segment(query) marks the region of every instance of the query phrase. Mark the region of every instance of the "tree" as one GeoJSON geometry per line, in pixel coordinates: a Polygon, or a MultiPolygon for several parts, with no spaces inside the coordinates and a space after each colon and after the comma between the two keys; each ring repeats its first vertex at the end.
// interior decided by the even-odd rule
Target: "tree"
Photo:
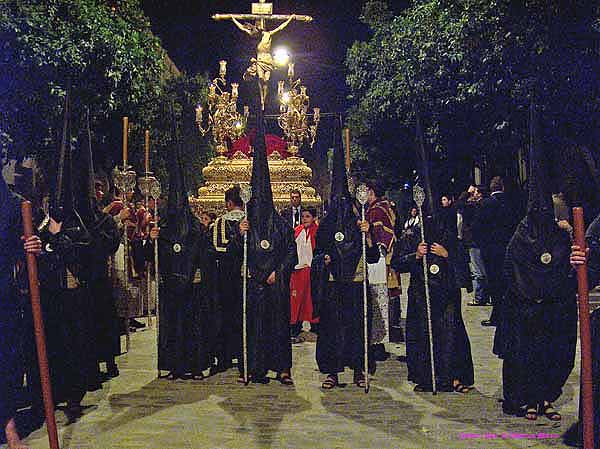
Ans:
{"type": "Polygon", "coordinates": [[[82,117],[89,108],[92,119],[94,154],[97,167],[108,170],[120,159],[121,137],[121,116],[129,116],[132,125],[130,158],[140,173],[142,168],[139,163],[143,157],[143,133],[146,128],[153,128],[155,149],[161,151],[168,148],[167,139],[170,129],[161,115],[160,105],[169,98],[176,102],[178,108],[190,108],[190,100],[197,101],[206,89],[206,78],[180,75],[173,80],[167,62],[168,58],[158,39],[151,31],[149,21],[141,10],[140,0],[101,1],[97,0],[36,0],[28,2],[9,0],[0,4],[0,38],[3,42],[0,57],[0,141],[11,157],[37,156],[45,172],[50,175],[61,126],[62,105],[67,86],[72,87],[74,102],[74,135],[76,140],[83,127],[82,117]],[[195,90],[177,98],[172,96],[175,85],[195,90]]]}
{"type": "Polygon", "coordinates": [[[491,168],[487,174],[510,174],[519,148],[525,148],[528,140],[527,107],[533,97],[543,110],[546,147],[555,153],[571,138],[589,144],[597,140],[599,82],[596,75],[599,63],[597,41],[598,5],[591,1],[552,1],[466,0],[459,2],[444,0],[421,0],[394,16],[383,1],[368,1],[360,18],[373,30],[372,38],[367,42],[356,42],[347,54],[348,82],[353,102],[349,123],[354,132],[355,154],[362,155],[368,170],[381,171],[396,184],[401,176],[409,176],[415,165],[413,154],[415,112],[419,113],[424,124],[426,141],[431,150],[434,175],[447,186],[454,177],[461,185],[470,178],[469,169],[474,161],[485,159],[491,168]],[[400,159],[405,167],[394,174],[379,166],[400,159]],[[380,135],[386,135],[385,147],[380,140],[380,135]]]}

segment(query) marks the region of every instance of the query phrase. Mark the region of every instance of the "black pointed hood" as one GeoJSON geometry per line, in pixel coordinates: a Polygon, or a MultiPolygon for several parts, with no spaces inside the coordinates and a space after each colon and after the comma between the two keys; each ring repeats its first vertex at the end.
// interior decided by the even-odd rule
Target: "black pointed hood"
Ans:
{"type": "Polygon", "coordinates": [[[530,137],[529,160],[528,198],[527,209],[527,215],[534,220],[554,219],[553,213],[552,194],[548,172],[548,159],[543,150],[539,133],[540,129],[538,106],[532,101],[530,107],[529,121],[530,137]]]}
{"type": "Polygon", "coordinates": [[[423,207],[423,211],[424,215],[436,216],[437,207],[437,199],[430,172],[430,163],[429,154],[425,144],[424,132],[422,126],[420,110],[415,106],[414,108],[416,124],[416,135],[419,173],[421,180],[419,184],[423,187],[426,197],[423,207]]]}
{"type": "Polygon", "coordinates": [[[267,158],[266,149],[264,115],[259,103],[256,108],[257,114],[256,134],[253,144],[253,160],[251,181],[252,193],[252,197],[249,207],[249,220],[251,224],[251,232],[259,242],[266,239],[268,240],[276,225],[276,220],[279,216],[274,207],[269,168],[267,158]]]}
{"type": "Polygon", "coordinates": [[[567,232],[559,228],[555,220],[551,192],[549,183],[547,155],[543,153],[539,131],[539,121],[537,108],[532,99],[530,110],[529,192],[529,196],[526,215],[519,224],[507,248],[507,256],[511,263],[513,279],[511,283],[524,299],[538,302],[551,301],[564,295],[565,287],[569,288],[568,276],[571,270],[569,262],[570,246],[570,237],[567,232]]]}
{"type": "Polygon", "coordinates": [[[344,150],[340,143],[341,129],[335,125],[334,132],[334,153],[333,158],[331,194],[329,204],[329,208],[324,218],[320,222],[316,237],[316,245],[332,257],[332,273],[335,279],[342,280],[352,280],[362,253],[362,239],[360,231],[356,223],[361,218],[360,205],[350,194],[348,186],[348,180],[344,157],[344,150]]]}
{"type": "Polygon", "coordinates": [[[50,215],[55,221],[60,222],[64,221],[64,218],[72,214],[74,210],[72,179],[72,168],[71,153],[72,149],[71,134],[71,89],[68,88],[65,98],[63,120],[62,138],[59,152],[58,165],[56,172],[56,178],[50,211],[50,215]]]}
{"type": "Polygon", "coordinates": [[[89,109],[87,109],[85,116],[85,124],[81,141],[78,161],[79,173],[78,179],[79,181],[76,195],[77,205],[77,210],[86,226],[92,226],[97,219],[99,214],[95,192],[95,175],[93,159],[92,144],[91,127],[89,109]]]}
{"type": "Polygon", "coordinates": [[[169,188],[167,214],[168,227],[166,233],[172,240],[183,241],[191,231],[192,223],[192,214],[189,203],[183,167],[183,162],[181,152],[181,143],[179,137],[173,105],[169,108],[172,118],[172,137],[173,145],[168,157],[169,177],[169,188]]]}
{"type": "Polygon", "coordinates": [[[338,128],[336,120],[334,127],[334,140],[333,145],[334,151],[333,158],[332,179],[330,203],[343,198],[351,198],[348,185],[348,178],[345,163],[345,157],[343,149],[340,143],[340,136],[341,130],[338,128]]]}

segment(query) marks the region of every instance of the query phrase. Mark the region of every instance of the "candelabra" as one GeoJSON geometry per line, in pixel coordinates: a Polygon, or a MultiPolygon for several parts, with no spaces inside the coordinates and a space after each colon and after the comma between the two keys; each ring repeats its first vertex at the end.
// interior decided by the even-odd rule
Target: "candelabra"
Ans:
{"type": "Polygon", "coordinates": [[[294,79],[294,63],[290,63],[288,67],[288,81],[289,85],[287,91],[285,88],[285,81],[281,80],[278,85],[278,96],[280,103],[280,114],[278,118],[278,124],[283,131],[288,145],[288,151],[292,156],[296,156],[302,144],[307,141],[312,149],[315,142],[317,130],[320,119],[320,108],[313,108],[313,124],[309,125],[307,115],[310,103],[310,98],[307,94],[307,87],[303,86],[300,79],[294,79]]]}
{"type": "Polygon", "coordinates": [[[219,156],[223,156],[227,151],[227,141],[241,137],[245,132],[249,110],[248,106],[244,106],[243,114],[239,113],[237,109],[238,91],[239,83],[231,83],[231,92],[226,91],[227,86],[226,77],[226,61],[220,61],[220,68],[219,77],[215,78],[209,86],[208,101],[208,115],[206,128],[202,126],[204,109],[202,105],[196,106],[196,123],[202,136],[206,135],[211,129],[216,147],[216,151],[219,156]]]}

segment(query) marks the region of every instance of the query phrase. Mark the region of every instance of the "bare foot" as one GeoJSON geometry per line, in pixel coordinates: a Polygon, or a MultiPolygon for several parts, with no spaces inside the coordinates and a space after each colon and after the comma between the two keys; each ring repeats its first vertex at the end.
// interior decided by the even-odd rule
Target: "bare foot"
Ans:
{"type": "Polygon", "coordinates": [[[30,449],[24,444],[23,444],[18,434],[16,426],[13,418],[8,423],[5,429],[8,447],[10,449],[30,449]]]}

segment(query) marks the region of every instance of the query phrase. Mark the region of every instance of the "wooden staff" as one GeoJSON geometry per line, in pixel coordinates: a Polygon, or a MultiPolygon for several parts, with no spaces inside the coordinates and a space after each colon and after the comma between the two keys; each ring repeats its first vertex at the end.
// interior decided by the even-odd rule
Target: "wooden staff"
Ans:
{"type": "MultiPolygon", "coordinates": [[[[590,318],[588,274],[587,262],[582,265],[577,265],[578,295],[581,359],[581,393],[583,432],[583,447],[586,449],[594,449],[594,420],[593,397],[592,368],[591,333],[590,318]]],[[[575,244],[585,253],[587,249],[585,237],[583,210],[580,206],[573,209],[575,244]]]]}
{"type": "MultiPolygon", "coordinates": [[[[26,256],[33,320],[36,345],[45,413],[49,443],[51,449],[60,449],[54,411],[54,407],[47,354],[45,333],[41,307],[39,285],[36,256],[27,252],[26,256]]],[[[21,210],[25,238],[33,237],[32,211],[31,203],[28,201],[22,201],[21,210]]]]}

